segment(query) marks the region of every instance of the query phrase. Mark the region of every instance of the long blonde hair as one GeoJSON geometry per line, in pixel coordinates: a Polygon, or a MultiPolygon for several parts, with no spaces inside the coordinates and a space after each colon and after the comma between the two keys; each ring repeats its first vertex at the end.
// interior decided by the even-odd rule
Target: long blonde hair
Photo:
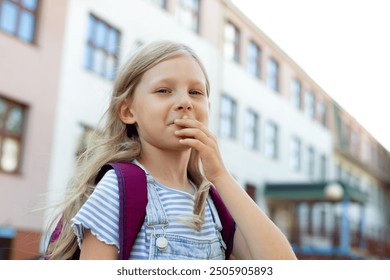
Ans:
{"type": "MultiPolygon", "coordinates": [[[[125,100],[131,98],[144,73],[159,63],[179,55],[190,55],[197,61],[205,76],[207,95],[209,95],[210,88],[209,81],[205,68],[199,58],[191,48],[180,43],[169,41],[158,41],[143,46],[122,66],[114,83],[111,100],[108,109],[105,114],[106,118],[105,125],[102,130],[96,130],[96,137],[92,137],[94,140],[78,158],[75,173],[68,189],[61,213],[63,224],[61,234],[56,242],[49,245],[49,259],[69,259],[77,249],[77,241],[71,226],[71,220],[92,193],[95,187],[95,179],[101,167],[109,162],[124,161],[130,162],[140,156],[142,147],[135,126],[123,124],[118,115],[120,107],[125,100]]],[[[189,177],[196,185],[198,189],[194,205],[192,226],[199,231],[204,221],[204,215],[206,200],[210,184],[202,174],[200,164],[200,159],[198,153],[192,149],[187,172],[189,177]]],[[[52,225],[60,218],[56,217],[53,221],[52,225]]]]}

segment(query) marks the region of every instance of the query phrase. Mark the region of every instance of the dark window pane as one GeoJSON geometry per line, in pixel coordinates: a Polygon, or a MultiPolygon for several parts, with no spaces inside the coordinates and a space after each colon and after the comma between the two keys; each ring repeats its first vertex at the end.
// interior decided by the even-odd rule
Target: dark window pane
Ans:
{"type": "Polygon", "coordinates": [[[3,4],[1,14],[1,18],[0,25],[1,29],[8,33],[15,34],[16,32],[17,19],[18,9],[17,5],[9,1],[4,1],[3,4]]]}
{"type": "Polygon", "coordinates": [[[14,134],[19,134],[21,133],[23,117],[23,112],[22,108],[18,106],[14,106],[11,110],[8,117],[6,127],[8,131],[14,134]]]}
{"type": "Polygon", "coordinates": [[[34,32],[35,26],[34,17],[31,13],[26,11],[22,11],[21,14],[20,21],[19,34],[19,38],[28,42],[31,42],[33,39],[34,32]]]}

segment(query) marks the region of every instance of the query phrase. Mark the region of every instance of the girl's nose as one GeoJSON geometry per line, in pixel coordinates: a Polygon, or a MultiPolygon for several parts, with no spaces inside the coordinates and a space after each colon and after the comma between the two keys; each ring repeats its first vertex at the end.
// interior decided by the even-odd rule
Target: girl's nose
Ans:
{"type": "Polygon", "coordinates": [[[181,111],[191,111],[193,108],[192,102],[191,101],[189,97],[190,96],[184,96],[186,97],[181,97],[178,101],[176,106],[176,110],[181,111]]]}

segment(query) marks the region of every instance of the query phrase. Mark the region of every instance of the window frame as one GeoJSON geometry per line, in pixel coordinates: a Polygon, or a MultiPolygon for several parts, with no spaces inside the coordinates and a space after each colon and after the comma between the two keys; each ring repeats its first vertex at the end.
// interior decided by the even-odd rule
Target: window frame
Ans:
{"type": "Polygon", "coordinates": [[[3,5],[5,2],[9,2],[17,6],[17,12],[15,30],[13,33],[3,30],[3,29],[0,24],[0,31],[4,34],[6,34],[17,39],[22,42],[29,44],[36,45],[37,43],[38,24],[39,24],[41,4],[41,0],[36,0],[36,8],[33,10],[29,9],[29,8],[24,6],[22,1],[15,2],[14,0],[0,0],[0,21],[1,21],[3,9],[3,5]],[[34,22],[33,20],[34,26],[32,32],[32,37],[30,41],[24,39],[20,37],[19,32],[20,32],[21,18],[22,11],[26,11],[32,15],[34,20],[34,22]]]}
{"type": "Polygon", "coordinates": [[[305,95],[305,112],[306,116],[313,120],[315,120],[316,116],[316,100],[314,92],[312,90],[308,90],[305,95]]]}
{"type": "MultiPolygon", "coordinates": [[[[187,1],[185,0],[178,0],[178,9],[177,16],[179,19],[180,24],[182,24],[187,28],[193,31],[198,34],[200,34],[201,18],[201,12],[202,2],[201,0],[197,0],[198,2],[198,10],[192,9],[188,9],[188,6],[182,1],[187,1]],[[193,26],[189,26],[185,23],[187,22],[182,22],[182,15],[184,14],[185,16],[189,13],[192,15],[191,19],[196,19],[195,25],[195,29],[194,30],[193,26]]],[[[192,1],[194,0],[189,0],[192,1]]]]}
{"type": "Polygon", "coordinates": [[[14,100],[8,98],[0,94],[0,99],[4,100],[7,104],[7,108],[4,115],[4,123],[0,123],[0,173],[5,174],[15,174],[13,175],[21,174],[22,162],[22,158],[24,150],[24,140],[26,128],[26,122],[27,118],[26,115],[28,111],[28,106],[24,104],[14,100]],[[18,145],[17,165],[13,171],[8,171],[3,169],[2,163],[3,157],[3,139],[8,138],[17,141],[18,145]],[[21,121],[20,132],[16,134],[11,133],[7,130],[6,126],[10,111],[16,106],[22,108],[22,116],[21,121]]]}
{"type": "Polygon", "coordinates": [[[268,121],[267,121],[264,134],[265,134],[265,142],[264,151],[265,155],[267,158],[276,160],[279,156],[279,147],[278,143],[279,139],[279,127],[274,121],[270,120],[268,121]],[[270,135],[270,130],[272,127],[272,135],[270,135]],[[272,149],[271,153],[270,151],[270,146],[272,149]]]}
{"type": "Polygon", "coordinates": [[[228,20],[225,22],[224,33],[224,52],[226,56],[226,51],[227,47],[234,47],[233,48],[233,57],[228,58],[238,63],[240,63],[240,48],[241,42],[240,44],[241,38],[241,32],[237,26],[232,21],[228,20]],[[229,28],[231,26],[234,32],[234,37],[232,42],[229,37],[229,42],[227,39],[227,28],[229,28]],[[227,46],[227,42],[229,45],[227,46]]]}
{"type": "Polygon", "coordinates": [[[328,174],[328,158],[326,154],[324,153],[320,155],[320,159],[319,163],[320,167],[320,180],[324,181],[327,180],[328,174]]]}
{"type": "Polygon", "coordinates": [[[220,135],[227,138],[236,139],[237,135],[237,104],[236,100],[231,97],[231,96],[224,94],[221,96],[220,111],[220,125],[219,129],[220,135]],[[223,108],[223,102],[226,102],[225,101],[229,102],[230,106],[231,106],[232,110],[228,112],[225,112],[223,108]],[[228,133],[225,133],[223,126],[224,126],[223,122],[225,122],[229,124],[229,129],[228,133]]]}
{"type": "Polygon", "coordinates": [[[105,79],[113,81],[116,76],[115,69],[117,69],[119,64],[120,52],[121,35],[122,35],[120,30],[101,18],[92,13],[88,13],[88,24],[86,40],[85,44],[84,63],[84,67],[89,71],[105,79]],[[92,38],[96,38],[97,28],[98,24],[105,24],[105,32],[104,37],[108,43],[109,34],[113,31],[117,33],[117,39],[115,47],[115,52],[111,53],[108,46],[101,47],[96,45],[96,39],[90,40],[92,38]],[[95,68],[96,58],[95,56],[97,52],[103,52],[104,56],[104,68],[98,72],[95,68]],[[113,59],[113,67],[114,71],[110,77],[108,77],[107,72],[107,59],[113,59]],[[91,62],[88,61],[88,55],[87,48],[91,54],[91,62]],[[91,22],[93,22],[93,27],[91,26],[91,22]]]}
{"type": "Polygon", "coordinates": [[[316,108],[318,120],[324,127],[328,127],[328,108],[327,104],[323,101],[319,100],[318,102],[317,100],[317,108],[316,108]]]}
{"type": "Polygon", "coordinates": [[[261,77],[261,62],[262,54],[261,47],[254,40],[250,40],[247,49],[247,69],[249,73],[255,77],[260,79],[261,77]],[[253,70],[254,65],[256,67],[254,71],[253,70]],[[251,52],[254,50],[254,53],[251,52]]]}
{"type": "Polygon", "coordinates": [[[303,98],[302,83],[298,78],[294,78],[291,82],[291,102],[294,108],[301,110],[303,109],[303,104],[302,100],[303,98]],[[299,89],[297,92],[296,89],[299,89]],[[298,99],[298,103],[297,101],[298,99]]]}
{"type": "Polygon", "coordinates": [[[280,88],[280,66],[278,61],[273,57],[269,57],[267,65],[267,86],[271,89],[276,92],[279,92],[280,88]]]}
{"type": "Polygon", "coordinates": [[[316,161],[315,156],[316,154],[314,146],[310,145],[307,149],[307,173],[308,177],[312,180],[314,180],[315,176],[315,163],[316,161]]]}
{"type": "Polygon", "coordinates": [[[257,150],[259,147],[259,115],[255,110],[251,109],[247,109],[245,112],[244,127],[245,131],[244,132],[244,146],[250,149],[257,150]],[[249,116],[253,117],[254,122],[255,123],[251,126],[248,125],[248,118],[249,116]],[[251,139],[249,140],[248,138],[250,135],[251,139]]]}
{"type": "Polygon", "coordinates": [[[302,169],[302,142],[300,138],[296,136],[294,136],[291,138],[290,147],[290,165],[291,169],[297,172],[301,171],[302,169]]]}

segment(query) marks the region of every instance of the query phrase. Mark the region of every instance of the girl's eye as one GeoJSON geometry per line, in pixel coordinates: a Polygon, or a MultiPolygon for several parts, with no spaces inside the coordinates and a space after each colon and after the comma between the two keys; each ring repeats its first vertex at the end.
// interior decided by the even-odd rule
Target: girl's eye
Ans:
{"type": "Polygon", "coordinates": [[[197,90],[193,90],[189,92],[191,93],[189,94],[199,95],[203,95],[203,92],[197,90]]]}
{"type": "Polygon", "coordinates": [[[165,88],[160,88],[162,89],[157,89],[156,92],[159,93],[163,93],[164,94],[169,93],[169,90],[165,88]]]}

